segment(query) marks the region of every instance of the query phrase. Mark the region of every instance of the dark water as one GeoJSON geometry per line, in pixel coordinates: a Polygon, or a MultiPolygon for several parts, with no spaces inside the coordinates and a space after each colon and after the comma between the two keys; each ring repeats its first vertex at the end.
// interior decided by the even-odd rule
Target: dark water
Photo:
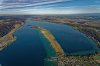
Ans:
{"type": "Polygon", "coordinates": [[[33,66],[31,65],[36,66],[43,66],[43,62],[45,61],[43,61],[46,54],[44,53],[46,53],[44,48],[43,43],[40,39],[38,35],[38,31],[36,30],[34,30],[27,26],[27,24],[25,25],[18,30],[17,29],[17,33],[16,31],[15,34],[17,38],[17,40],[8,47],[4,49],[4,50],[0,52],[0,64],[2,64],[2,66],[33,66]]]}
{"type": "Polygon", "coordinates": [[[71,27],[63,24],[59,24],[46,22],[32,22],[30,21],[29,25],[36,26],[40,26],[45,28],[49,30],[54,36],[61,45],[66,53],[75,53],[73,52],[78,53],[84,53],[82,54],[90,52],[90,53],[93,52],[91,53],[95,52],[95,48],[96,50],[97,48],[94,42],[89,39],[83,34],[75,30],[71,27]]]}
{"type": "Polygon", "coordinates": [[[35,26],[41,26],[47,29],[54,35],[57,40],[61,45],[65,52],[66,53],[71,53],[75,54],[73,53],[82,54],[93,53],[95,52],[97,48],[94,42],[85,37],[85,35],[77,31],[76,31],[71,27],[66,25],[60,24],[51,23],[45,22],[37,22],[29,20],[26,21],[28,22],[14,33],[17,38],[18,39],[9,46],[2,51],[0,53],[0,64],[2,64],[2,66],[43,66],[44,64],[44,60],[46,57],[47,52],[46,52],[44,44],[45,44],[41,39],[39,35],[40,35],[38,30],[33,29],[28,25],[35,26]]]}

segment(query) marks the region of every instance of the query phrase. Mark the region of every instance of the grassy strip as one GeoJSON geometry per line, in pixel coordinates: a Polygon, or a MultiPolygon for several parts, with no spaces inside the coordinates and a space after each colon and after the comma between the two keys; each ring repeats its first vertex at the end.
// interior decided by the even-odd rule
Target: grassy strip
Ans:
{"type": "MultiPolygon", "coordinates": [[[[45,49],[46,47],[47,57],[44,61],[44,66],[57,66],[57,63],[54,61],[49,61],[49,59],[53,57],[57,57],[59,53],[60,54],[64,53],[64,52],[56,40],[51,33],[47,30],[41,27],[41,28],[37,26],[37,27],[34,28],[36,29],[38,29],[42,35],[40,35],[40,37],[44,43],[45,49]]],[[[33,28],[35,27],[31,27],[33,28]]]]}
{"type": "Polygon", "coordinates": [[[57,63],[53,61],[46,61],[49,59],[47,58],[56,57],[56,53],[54,49],[54,47],[53,49],[50,43],[45,37],[44,35],[41,35],[41,33],[39,33],[40,37],[44,44],[45,50],[46,48],[47,55],[46,59],[44,61],[44,66],[57,66],[57,63]]]}
{"type": "MultiPolygon", "coordinates": [[[[51,64],[53,63],[58,64],[56,65],[55,66],[63,66],[63,65],[68,66],[74,66],[72,65],[81,66],[98,66],[98,65],[95,61],[93,56],[92,55],[88,56],[71,56],[65,55],[63,50],[60,46],[60,45],[49,31],[41,27],[35,26],[36,27],[31,27],[39,30],[40,30],[40,31],[43,35],[50,43],[49,43],[55,51],[56,53],[56,57],[53,56],[49,59],[46,60],[51,60],[45,63],[49,65],[47,66],[53,66],[55,65],[53,64],[53,65],[51,64]],[[53,59],[53,58],[57,58],[58,59],[53,59]],[[55,61],[54,62],[54,60],[55,60],[55,61]],[[57,61],[56,62],[56,60],[57,60],[57,61]]],[[[47,49],[49,49],[48,47],[47,49]]]]}
{"type": "MultiPolygon", "coordinates": [[[[53,35],[47,30],[41,27],[36,26],[38,27],[36,27],[35,25],[35,28],[40,30],[41,32],[46,38],[50,43],[51,45],[55,50],[58,56],[58,54],[64,54],[64,52],[60,45],[56,40],[54,36],[53,38],[53,35]]],[[[34,28],[34,27],[33,26],[33,28],[34,28]]]]}

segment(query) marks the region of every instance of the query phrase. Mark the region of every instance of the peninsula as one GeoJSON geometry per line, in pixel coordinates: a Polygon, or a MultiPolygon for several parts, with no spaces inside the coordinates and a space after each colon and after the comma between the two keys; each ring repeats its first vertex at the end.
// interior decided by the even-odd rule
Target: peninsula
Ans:
{"type": "Polygon", "coordinates": [[[19,19],[20,20],[18,20],[11,18],[12,19],[8,18],[10,19],[7,18],[5,19],[0,20],[0,30],[1,28],[0,33],[0,51],[6,47],[14,41],[16,40],[16,38],[13,34],[16,30],[24,24],[24,21],[19,19]],[[13,21],[15,22],[12,22],[13,21]]]}
{"type": "Polygon", "coordinates": [[[41,32],[44,37],[46,37],[46,38],[50,43],[52,47],[55,51],[56,53],[56,57],[52,57],[47,60],[49,61],[53,61],[57,63],[57,66],[74,66],[72,65],[78,66],[76,65],[83,66],[89,66],[94,65],[92,66],[97,66],[97,65],[93,57],[94,56],[70,56],[65,54],[62,47],[60,45],[56,40],[54,36],[53,37],[52,33],[51,33],[46,29],[38,26],[34,26],[30,28],[37,29],[41,32]]]}
{"type": "Polygon", "coordinates": [[[34,20],[43,22],[42,21],[48,22],[59,23],[61,23],[67,25],[69,25],[73,27],[74,29],[79,31],[83,33],[87,36],[94,40],[100,49],[100,20],[95,20],[91,19],[92,17],[93,19],[92,15],[90,19],[90,17],[91,16],[85,17],[87,16],[71,16],[57,15],[51,15],[53,16],[47,15],[43,15],[41,16],[34,16],[30,17],[34,20]]]}

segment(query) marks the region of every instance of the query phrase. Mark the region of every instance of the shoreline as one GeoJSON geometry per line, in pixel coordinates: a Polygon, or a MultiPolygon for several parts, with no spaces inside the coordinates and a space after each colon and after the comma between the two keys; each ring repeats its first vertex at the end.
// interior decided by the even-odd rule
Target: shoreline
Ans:
{"type": "MultiPolygon", "coordinates": [[[[38,26],[34,26],[30,28],[37,29],[41,32],[42,34],[51,43],[52,48],[54,48],[57,54],[57,56],[56,57],[51,57],[47,59],[47,61],[51,61],[51,62],[54,62],[57,63],[57,66],[69,65],[68,66],[71,66],[71,65],[88,65],[91,66],[91,63],[93,66],[97,66],[96,61],[94,60],[94,55],[88,55],[88,56],[73,56],[73,55],[65,55],[64,51],[63,52],[58,49],[57,49],[57,47],[53,47],[54,45],[52,45],[52,41],[51,40],[53,38],[54,41],[56,41],[55,38],[53,37],[52,36],[53,36],[51,33],[48,33],[49,31],[44,28],[38,26]],[[50,36],[51,36],[51,37],[50,36]],[[51,38],[52,37],[52,38],[51,38]],[[58,53],[59,52],[59,53],[58,53]],[[70,63],[71,63],[71,64],[70,63]],[[93,63],[93,64],[92,63],[93,63]]],[[[60,49],[64,50],[60,47],[60,49]]],[[[55,44],[54,42],[53,44],[55,44]]],[[[59,43],[58,44],[59,44],[59,43]]]]}
{"type": "Polygon", "coordinates": [[[52,23],[61,24],[67,25],[71,27],[75,30],[83,34],[88,38],[91,40],[93,40],[93,42],[98,46],[96,47],[100,48],[100,42],[94,38],[95,37],[90,36],[84,32],[82,31],[81,30],[79,27],[73,24],[69,23],[65,23],[61,22],[63,23],[59,22],[55,22],[51,21],[53,22],[50,21],[42,20],[39,21],[37,20],[35,20],[39,22],[42,21],[51,22],[52,23]]]}
{"type": "MultiPolygon", "coordinates": [[[[47,64],[46,66],[50,66],[50,65],[55,66],[55,65],[58,66],[58,65],[63,66],[59,64],[59,62],[62,62],[62,63],[65,64],[63,63],[62,57],[65,56],[65,54],[61,46],[60,45],[56,40],[55,37],[49,31],[41,27],[38,26],[30,27],[34,29],[36,29],[39,30],[40,32],[43,36],[45,40],[47,40],[49,42],[50,45],[48,45],[48,46],[46,45],[46,50],[49,50],[49,49],[52,50],[50,53],[47,51],[47,54],[49,54],[49,57],[47,57],[47,59],[45,59],[45,64],[47,64]],[[51,55],[52,54],[51,52],[55,52],[54,55],[51,55]],[[57,59],[61,60],[58,62],[57,59]],[[51,47],[50,49],[49,47],[51,47]],[[53,49],[55,49],[53,50],[53,49]],[[50,54],[51,53],[51,54],[50,54]]],[[[46,42],[45,44],[47,44],[46,42]]]]}
{"type": "Polygon", "coordinates": [[[32,28],[35,29],[33,28],[40,30],[40,31],[50,43],[51,45],[55,50],[57,55],[62,54],[64,54],[64,52],[60,45],[56,40],[54,36],[47,30],[41,27],[35,26],[34,27],[30,27],[32,28]]]}
{"type": "Polygon", "coordinates": [[[54,62],[52,61],[48,61],[48,59],[52,57],[56,57],[56,53],[54,49],[54,47],[53,49],[50,43],[43,34],[39,31],[39,34],[40,38],[44,44],[43,44],[45,48],[46,52],[46,58],[44,58],[44,66],[57,66],[57,64],[54,60],[54,62]]]}
{"type": "Polygon", "coordinates": [[[16,35],[15,37],[13,33],[23,25],[23,23],[19,24],[17,24],[14,26],[16,27],[12,29],[9,33],[4,36],[0,38],[0,52],[2,50],[9,45],[16,40],[16,35]]]}

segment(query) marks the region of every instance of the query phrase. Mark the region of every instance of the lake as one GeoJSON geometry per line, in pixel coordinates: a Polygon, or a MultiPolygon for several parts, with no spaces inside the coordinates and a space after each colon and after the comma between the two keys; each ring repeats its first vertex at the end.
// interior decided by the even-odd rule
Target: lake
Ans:
{"type": "Polygon", "coordinates": [[[63,49],[66,54],[80,54],[82,55],[91,53],[95,53],[97,50],[98,49],[95,43],[96,42],[94,42],[88,38],[82,33],[79,32],[75,30],[71,27],[67,25],[61,24],[52,23],[46,22],[39,22],[32,20],[28,19],[30,20],[27,20],[25,25],[24,25],[15,32],[14,34],[17,38],[16,41],[15,41],[9,46],[0,52],[0,64],[3,66],[44,66],[44,59],[48,56],[46,55],[50,52],[47,51],[47,47],[45,47],[50,45],[45,45],[47,40],[43,40],[43,38],[41,38],[42,35],[38,30],[30,28],[32,26],[36,26],[40,26],[50,31],[59,43],[63,49]],[[28,25],[32,25],[30,26],[28,25]]]}

